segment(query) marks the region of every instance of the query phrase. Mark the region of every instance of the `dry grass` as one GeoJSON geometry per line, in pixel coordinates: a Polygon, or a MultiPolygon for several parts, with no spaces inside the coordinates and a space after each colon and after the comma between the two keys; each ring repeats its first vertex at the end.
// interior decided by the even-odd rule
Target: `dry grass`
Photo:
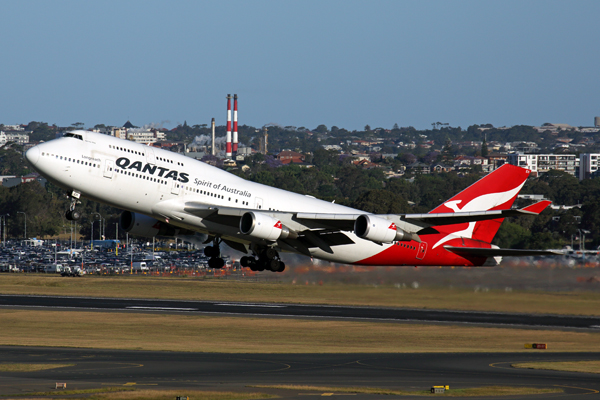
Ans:
{"type": "Polygon", "coordinates": [[[554,370],[559,371],[580,372],[600,374],[600,361],[595,360],[593,361],[584,361],[562,362],[540,362],[522,363],[512,364],[512,367],[519,368],[531,369],[554,370]]]}
{"type": "Polygon", "coordinates": [[[87,276],[83,278],[71,279],[50,275],[3,274],[0,284],[0,294],[25,294],[75,296],[145,298],[232,301],[351,305],[485,311],[541,313],[581,315],[600,315],[600,293],[584,292],[508,292],[501,291],[477,292],[467,289],[432,288],[418,289],[398,289],[392,286],[378,286],[332,284],[323,286],[246,282],[193,278],[169,278],[125,276],[112,277],[104,276],[87,276]]]}
{"type": "Polygon", "coordinates": [[[13,363],[0,363],[0,372],[29,372],[46,370],[73,366],[76,364],[35,364],[13,363]]]}
{"type": "MultiPolygon", "coordinates": [[[[458,389],[452,389],[444,392],[444,394],[437,394],[434,396],[457,397],[477,397],[500,396],[528,395],[557,393],[563,393],[564,389],[556,388],[513,387],[493,386],[487,387],[458,389]]],[[[338,393],[366,394],[385,395],[431,395],[430,391],[410,391],[363,387],[327,387],[300,385],[253,385],[254,388],[270,388],[275,389],[309,391],[331,394],[338,393]]]]}
{"type": "Polygon", "coordinates": [[[187,396],[191,400],[243,400],[266,399],[276,397],[266,394],[260,393],[226,392],[187,390],[139,390],[120,388],[104,388],[98,389],[63,391],[43,392],[29,393],[21,395],[10,395],[7,397],[23,397],[36,396],[35,398],[39,400],[41,396],[52,396],[53,399],[57,399],[57,396],[66,396],[70,399],[107,400],[172,400],[180,396],[187,396]],[[86,395],[83,397],[74,397],[77,395],[86,395]]]}
{"type": "Polygon", "coordinates": [[[444,325],[442,330],[439,325],[429,325],[298,319],[286,319],[247,317],[224,317],[130,313],[109,313],[62,311],[12,310],[0,309],[0,317],[3,327],[0,331],[0,345],[8,345],[74,347],[239,353],[336,353],[397,352],[498,352],[532,351],[523,348],[523,343],[534,342],[550,343],[550,349],[545,352],[585,352],[592,348],[600,348],[600,332],[573,332],[542,330],[472,327],[444,325]],[[263,337],[269,340],[256,340],[263,337]]]}

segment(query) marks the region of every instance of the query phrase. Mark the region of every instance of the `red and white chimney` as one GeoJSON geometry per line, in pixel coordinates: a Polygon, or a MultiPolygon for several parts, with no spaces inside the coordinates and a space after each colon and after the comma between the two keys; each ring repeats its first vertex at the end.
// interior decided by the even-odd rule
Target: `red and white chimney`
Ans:
{"type": "Polygon", "coordinates": [[[238,147],[238,122],[237,118],[238,104],[238,99],[237,94],[234,94],[234,101],[233,122],[233,144],[232,151],[234,156],[237,155],[238,147]]]}
{"type": "Polygon", "coordinates": [[[227,96],[227,123],[226,146],[226,157],[231,158],[232,156],[232,144],[231,121],[231,96],[229,93],[227,96]]]}

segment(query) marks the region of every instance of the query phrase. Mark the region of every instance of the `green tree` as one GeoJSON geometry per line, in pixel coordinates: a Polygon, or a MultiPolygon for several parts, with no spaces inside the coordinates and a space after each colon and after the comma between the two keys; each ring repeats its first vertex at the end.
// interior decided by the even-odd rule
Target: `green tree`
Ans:
{"type": "Polygon", "coordinates": [[[481,148],[481,156],[483,157],[487,157],[489,154],[487,145],[486,138],[484,137],[481,148]]]}
{"type": "Polygon", "coordinates": [[[315,132],[322,133],[327,133],[328,130],[326,125],[322,124],[320,125],[318,125],[317,128],[314,129],[315,132]]]}
{"type": "Polygon", "coordinates": [[[502,248],[524,248],[532,233],[518,224],[508,221],[504,221],[501,226],[492,243],[502,248]]]}
{"type": "Polygon", "coordinates": [[[386,190],[376,189],[378,190],[372,190],[365,192],[350,204],[353,207],[368,212],[378,214],[403,214],[409,211],[408,203],[403,197],[386,190]]]}

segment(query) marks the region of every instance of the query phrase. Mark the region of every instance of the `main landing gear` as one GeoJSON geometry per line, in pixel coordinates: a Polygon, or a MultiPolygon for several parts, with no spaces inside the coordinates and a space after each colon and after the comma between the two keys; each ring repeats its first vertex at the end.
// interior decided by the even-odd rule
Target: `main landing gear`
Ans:
{"type": "Polygon", "coordinates": [[[206,246],[204,249],[204,254],[208,257],[210,257],[208,263],[209,268],[218,269],[222,268],[225,264],[224,260],[220,256],[220,250],[219,246],[221,242],[221,240],[215,237],[213,241],[213,246],[206,246]]]}
{"type": "Polygon", "coordinates": [[[285,269],[285,264],[281,260],[276,250],[270,247],[261,249],[257,253],[259,258],[253,257],[245,256],[240,259],[240,265],[243,267],[247,267],[254,271],[260,271],[269,270],[273,272],[283,272],[285,269]]]}
{"type": "Polygon", "coordinates": [[[70,201],[70,206],[68,211],[67,211],[65,215],[67,220],[73,221],[77,221],[81,218],[81,214],[75,209],[78,202],[79,196],[80,198],[80,193],[76,191],[73,191],[70,196],[71,200],[70,201]]]}

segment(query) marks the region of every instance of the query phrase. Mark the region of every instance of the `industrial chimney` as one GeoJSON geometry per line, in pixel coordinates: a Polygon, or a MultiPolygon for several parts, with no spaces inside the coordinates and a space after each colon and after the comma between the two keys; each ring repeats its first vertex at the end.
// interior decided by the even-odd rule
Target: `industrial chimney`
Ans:
{"type": "Polygon", "coordinates": [[[212,118],[212,124],[211,122],[212,130],[212,141],[211,154],[214,156],[216,152],[215,149],[215,118],[212,118]]]}
{"type": "Polygon", "coordinates": [[[233,121],[233,143],[232,152],[235,157],[237,155],[238,147],[238,122],[237,118],[238,104],[238,99],[237,94],[234,94],[234,100],[233,121]]]}
{"type": "Polygon", "coordinates": [[[231,159],[232,155],[232,146],[231,123],[231,96],[229,93],[227,96],[227,121],[226,148],[226,157],[231,159]]]}

